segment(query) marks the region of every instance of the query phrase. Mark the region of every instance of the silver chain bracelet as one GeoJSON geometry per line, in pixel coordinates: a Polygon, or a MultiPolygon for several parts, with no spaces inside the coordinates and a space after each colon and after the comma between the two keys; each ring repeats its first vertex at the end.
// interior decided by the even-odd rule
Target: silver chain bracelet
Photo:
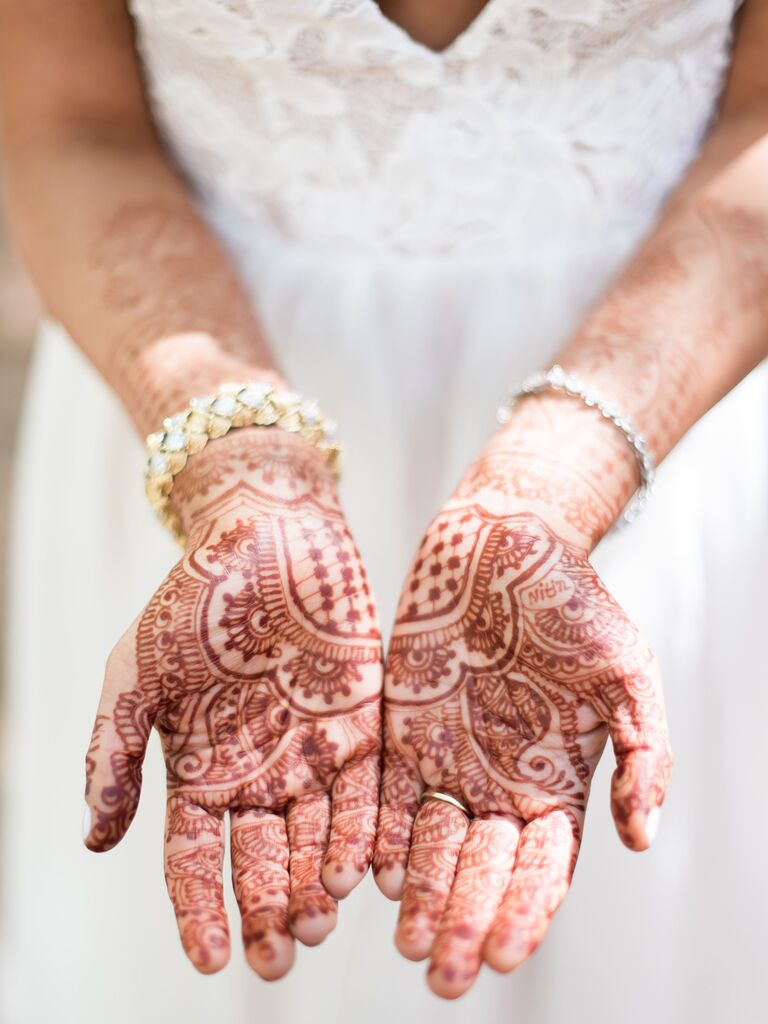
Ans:
{"type": "Polygon", "coordinates": [[[640,485],[614,528],[620,528],[633,522],[647,506],[653,488],[656,472],[654,462],[643,435],[638,432],[631,418],[623,414],[613,401],[607,400],[576,375],[567,373],[557,364],[550,369],[532,374],[518,387],[512,390],[497,410],[497,421],[502,424],[509,422],[513,406],[523,396],[542,393],[550,390],[559,391],[580,400],[589,407],[594,408],[606,419],[612,422],[625,437],[637,460],[640,473],[640,485]]]}

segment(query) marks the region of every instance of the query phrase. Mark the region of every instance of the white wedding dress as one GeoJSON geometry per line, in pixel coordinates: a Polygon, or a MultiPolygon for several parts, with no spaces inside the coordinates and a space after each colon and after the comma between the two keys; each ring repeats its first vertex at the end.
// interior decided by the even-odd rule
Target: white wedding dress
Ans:
{"type": "MultiPolygon", "coordinates": [[[[368,880],[341,907],[337,931],[317,950],[300,949],[296,969],[281,983],[264,984],[244,964],[233,903],[233,962],[216,977],[197,976],[182,954],[161,870],[164,775],[158,744],[152,743],[138,817],[123,844],[105,857],[87,853],[80,843],[84,759],[107,653],[178,556],[142,497],[142,449],[120,408],[57,324],[42,326],[23,422],[14,497],[9,683],[5,709],[3,1024],[209,1024],[508,1022],[756,1024],[765,1020],[768,815],[764,808],[768,676],[765,654],[768,564],[768,377],[759,369],[691,432],[663,467],[655,502],[633,528],[605,541],[595,558],[610,587],[655,645],[663,666],[677,765],[656,846],[642,857],[625,851],[613,833],[607,792],[608,754],[595,781],[581,860],[570,895],[538,953],[512,977],[484,972],[468,997],[448,1005],[429,994],[422,967],[399,958],[391,941],[396,912],[368,880]]],[[[436,55],[385,18],[372,0],[132,0],[148,87],[158,125],[208,220],[232,253],[287,377],[337,418],[346,447],[343,500],[376,589],[385,626],[391,622],[400,583],[420,535],[494,425],[494,410],[507,385],[548,364],[590,304],[632,252],[694,155],[712,116],[729,60],[733,0],[493,0],[452,46],[436,55]]]]}

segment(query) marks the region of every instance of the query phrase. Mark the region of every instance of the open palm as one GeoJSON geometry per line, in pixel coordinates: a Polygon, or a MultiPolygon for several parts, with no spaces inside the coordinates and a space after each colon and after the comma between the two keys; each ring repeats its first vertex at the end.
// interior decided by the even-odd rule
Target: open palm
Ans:
{"type": "Polygon", "coordinates": [[[314,945],[335,924],[335,898],[345,896],[366,872],[374,838],[378,788],[381,651],[375,611],[364,571],[324,467],[303,464],[289,440],[260,454],[249,441],[247,481],[213,488],[219,496],[192,535],[188,550],[112,654],[87,762],[90,827],[86,841],[91,850],[106,850],[120,840],[135,814],[141,782],[141,765],[152,724],[160,732],[167,770],[168,802],[165,853],[166,877],[185,950],[197,968],[206,972],[219,969],[228,960],[229,940],[222,895],[223,817],[231,811],[232,866],[248,961],[264,977],[281,976],[292,963],[294,936],[314,945]]]}
{"type": "Polygon", "coordinates": [[[602,584],[586,557],[563,543],[541,520],[531,513],[491,514],[478,494],[471,500],[454,499],[429,528],[404,588],[385,670],[385,772],[375,867],[383,892],[402,901],[397,937],[399,949],[412,960],[431,956],[430,985],[442,995],[457,996],[473,982],[483,959],[500,971],[516,967],[536,946],[568,888],[580,842],[591,777],[610,730],[618,763],[613,783],[613,812],[620,835],[631,848],[644,848],[646,815],[661,803],[671,763],[658,673],[652,653],[602,584]],[[461,800],[472,811],[473,821],[446,802],[417,800],[425,785],[461,800]]]}

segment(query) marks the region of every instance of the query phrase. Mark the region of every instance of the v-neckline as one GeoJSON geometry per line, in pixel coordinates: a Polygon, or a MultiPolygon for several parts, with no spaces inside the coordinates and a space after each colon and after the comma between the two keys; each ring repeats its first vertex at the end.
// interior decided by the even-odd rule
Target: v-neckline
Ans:
{"type": "Polygon", "coordinates": [[[364,4],[373,11],[386,30],[401,38],[411,47],[428,55],[435,60],[442,61],[449,57],[463,46],[466,41],[478,30],[482,22],[490,16],[491,10],[496,8],[502,0],[488,0],[481,9],[463,30],[443,49],[438,50],[416,39],[402,26],[387,15],[376,0],[363,0],[364,4]]]}

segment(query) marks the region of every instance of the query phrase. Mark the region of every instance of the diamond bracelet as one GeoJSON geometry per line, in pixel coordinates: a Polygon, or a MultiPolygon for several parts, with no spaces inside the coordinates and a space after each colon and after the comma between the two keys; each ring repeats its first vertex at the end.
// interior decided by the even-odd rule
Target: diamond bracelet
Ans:
{"type": "Polygon", "coordinates": [[[606,419],[613,423],[626,439],[636,457],[640,474],[640,485],[613,528],[618,529],[633,522],[645,508],[652,493],[656,472],[653,459],[644,436],[639,433],[630,417],[623,414],[614,402],[605,399],[577,375],[567,373],[557,364],[545,372],[538,372],[531,375],[518,387],[512,390],[497,410],[497,421],[502,424],[509,422],[513,406],[519,398],[552,390],[562,392],[581,401],[589,407],[594,408],[606,419]]]}
{"type": "Polygon", "coordinates": [[[247,383],[225,383],[209,395],[192,399],[187,409],[164,420],[162,431],[148,435],[146,442],[148,457],[145,475],[145,490],[150,503],[161,521],[173,534],[176,540],[184,547],[186,538],[179,519],[172,507],[170,498],[175,476],[182,470],[191,456],[203,450],[209,441],[225,435],[233,428],[250,426],[275,427],[301,436],[318,450],[335,476],[339,477],[342,448],[336,438],[336,424],[321,413],[316,403],[293,391],[280,389],[266,382],[255,381],[247,383]]]}

